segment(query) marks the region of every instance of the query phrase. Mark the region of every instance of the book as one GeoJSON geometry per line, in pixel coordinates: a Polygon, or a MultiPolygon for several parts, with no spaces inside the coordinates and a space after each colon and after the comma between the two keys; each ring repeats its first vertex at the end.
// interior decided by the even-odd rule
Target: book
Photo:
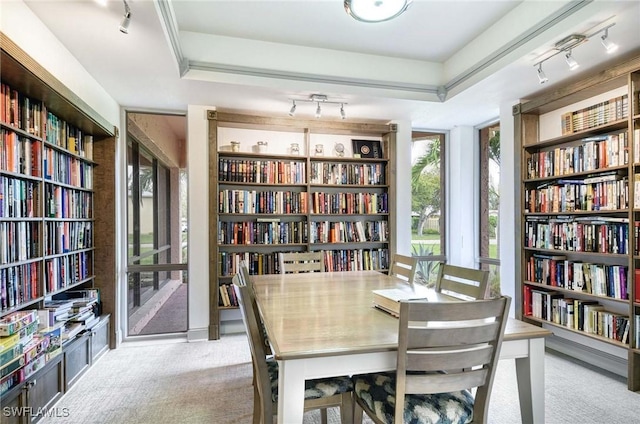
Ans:
{"type": "Polygon", "coordinates": [[[26,311],[18,311],[10,314],[0,319],[0,336],[10,336],[16,333],[21,329],[38,320],[37,312],[34,310],[28,310],[26,311]]]}
{"type": "Polygon", "coordinates": [[[378,290],[373,290],[373,305],[378,308],[397,317],[399,315],[400,305],[400,301],[405,300],[428,300],[428,297],[426,293],[418,293],[409,290],[395,289],[380,289],[378,290]]]}

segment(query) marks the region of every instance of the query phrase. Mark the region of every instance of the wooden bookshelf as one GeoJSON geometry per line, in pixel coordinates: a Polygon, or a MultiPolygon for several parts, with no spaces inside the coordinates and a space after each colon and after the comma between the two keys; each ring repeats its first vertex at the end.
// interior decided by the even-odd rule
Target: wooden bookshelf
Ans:
{"type": "Polygon", "coordinates": [[[393,160],[396,130],[395,125],[383,123],[359,123],[256,116],[216,111],[209,111],[210,200],[210,288],[210,339],[217,339],[220,335],[220,310],[235,307],[230,282],[241,260],[246,260],[252,274],[278,273],[278,253],[284,252],[324,251],[326,270],[373,269],[386,270],[391,253],[395,250],[390,229],[394,224],[394,200],[390,193],[394,183],[393,160]],[[353,152],[361,145],[369,147],[367,157],[353,152]]]}
{"type": "Polygon", "coordinates": [[[521,218],[516,243],[521,246],[517,254],[516,269],[517,274],[516,309],[519,318],[548,328],[576,349],[581,344],[601,352],[604,357],[611,354],[628,360],[628,389],[640,391],[640,305],[635,275],[640,266],[640,176],[640,138],[640,113],[638,95],[640,84],[640,57],[632,57],[602,72],[573,83],[544,93],[514,107],[515,141],[520,147],[520,178],[518,210],[521,218]]]}
{"type": "Polygon", "coordinates": [[[25,365],[39,363],[24,373],[2,395],[2,405],[21,407],[24,415],[8,417],[8,422],[33,422],[43,415],[28,417],[29,406],[35,411],[52,405],[84,371],[114,341],[110,319],[115,310],[115,266],[114,229],[115,209],[112,202],[116,183],[107,177],[115,172],[115,130],[90,107],[31,58],[6,36],[0,32],[1,51],[0,66],[2,89],[0,113],[0,317],[6,317],[15,313],[44,308],[44,303],[53,296],[71,290],[100,288],[102,314],[94,328],[62,342],[60,350],[54,353],[44,352],[25,365]]]}

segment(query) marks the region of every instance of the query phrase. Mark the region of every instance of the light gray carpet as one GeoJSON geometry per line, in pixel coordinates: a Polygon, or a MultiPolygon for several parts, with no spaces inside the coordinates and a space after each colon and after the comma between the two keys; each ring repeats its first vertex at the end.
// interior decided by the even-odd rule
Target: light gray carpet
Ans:
{"type": "MultiPolygon", "coordinates": [[[[228,335],[217,341],[190,343],[167,342],[150,345],[126,345],[105,354],[55,406],[58,418],[43,418],[41,424],[200,424],[251,423],[253,398],[250,356],[246,335],[228,335]]],[[[623,379],[582,366],[563,356],[548,351],[545,360],[546,396],[546,423],[551,424],[580,423],[588,424],[619,423],[640,423],[640,394],[628,391],[623,379]]],[[[500,361],[490,407],[490,423],[503,424],[520,424],[514,361],[500,361]]],[[[318,411],[306,413],[304,424],[320,423],[318,411]]],[[[338,412],[329,410],[330,424],[339,424],[338,412]]]]}

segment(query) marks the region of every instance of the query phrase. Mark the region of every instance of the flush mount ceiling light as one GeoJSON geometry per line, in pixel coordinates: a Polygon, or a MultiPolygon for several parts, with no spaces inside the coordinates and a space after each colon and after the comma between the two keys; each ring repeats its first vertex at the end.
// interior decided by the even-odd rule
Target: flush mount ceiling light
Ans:
{"type": "Polygon", "coordinates": [[[344,7],[347,13],[355,19],[364,22],[373,23],[386,21],[395,18],[404,12],[410,5],[413,0],[344,0],[344,7]]]}
{"type": "Polygon", "coordinates": [[[344,107],[348,103],[340,101],[333,101],[329,99],[326,95],[320,94],[311,94],[308,98],[304,98],[292,99],[292,105],[289,111],[289,116],[294,116],[296,112],[297,108],[297,102],[307,102],[316,104],[315,115],[316,118],[320,118],[322,114],[322,105],[327,104],[340,105],[340,113],[341,119],[346,119],[346,113],[344,107]]]}
{"type": "Polygon", "coordinates": [[[126,0],[123,0],[125,11],[124,15],[119,28],[120,32],[125,33],[123,34],[128,34],[128,28],[130,24],[131,14],[130,8],[126,0]]]}
{"type": "Polygon", "coordinates": [[[556,42],[552,49],[539,56],[538,59],[543,58],[537,61],[534,65],[537,69],[539,81],[542,84],[549,80],[542,69],[542,64],[546,61],[559,54],[563,54],[571,72],[580,66],[572,55],[572,50],[588,41],[591,38],[602,33],[601,42],[605,48],[607,53],[611,53],[617,50],[618,46],[608,38],[608,30],[616,24],[612,23],[590,34],[572,34],[556,42]]]}

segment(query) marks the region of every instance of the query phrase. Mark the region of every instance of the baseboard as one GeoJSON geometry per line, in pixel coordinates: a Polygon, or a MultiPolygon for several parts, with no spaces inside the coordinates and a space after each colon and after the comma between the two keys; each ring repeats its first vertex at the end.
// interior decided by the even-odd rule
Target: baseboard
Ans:
{"type": "Polygon", "coordinates": [[[196,328],[194,329],[189,329],[187,332],[187,339],[189,342],[207,340],[209,339],[209,333],[208,328],[196,328]]]}
{"type": "Polygon", "coordinates": [[[554,335],[546,339],[546,347],[601,369],[605,370],[622,377],[627,378],[628,372],[627,350],[586,337],[571,333],[571,338],[558,335],[557,329],[553,328],[554,335]],[[597,344],[598,349],[588,345],[589,344],[593,345],[597,344]],[[603,349],[601,345],[606,345],[603,349]]]}
{"type": "Polygon", "coordinates": [[[221,329],[221,335],[230,334],[236,334],[245,332],[245,328],[244,324],[242,320],[225,320],[227,321],[221,321],[220,331],[221,329]]]}

